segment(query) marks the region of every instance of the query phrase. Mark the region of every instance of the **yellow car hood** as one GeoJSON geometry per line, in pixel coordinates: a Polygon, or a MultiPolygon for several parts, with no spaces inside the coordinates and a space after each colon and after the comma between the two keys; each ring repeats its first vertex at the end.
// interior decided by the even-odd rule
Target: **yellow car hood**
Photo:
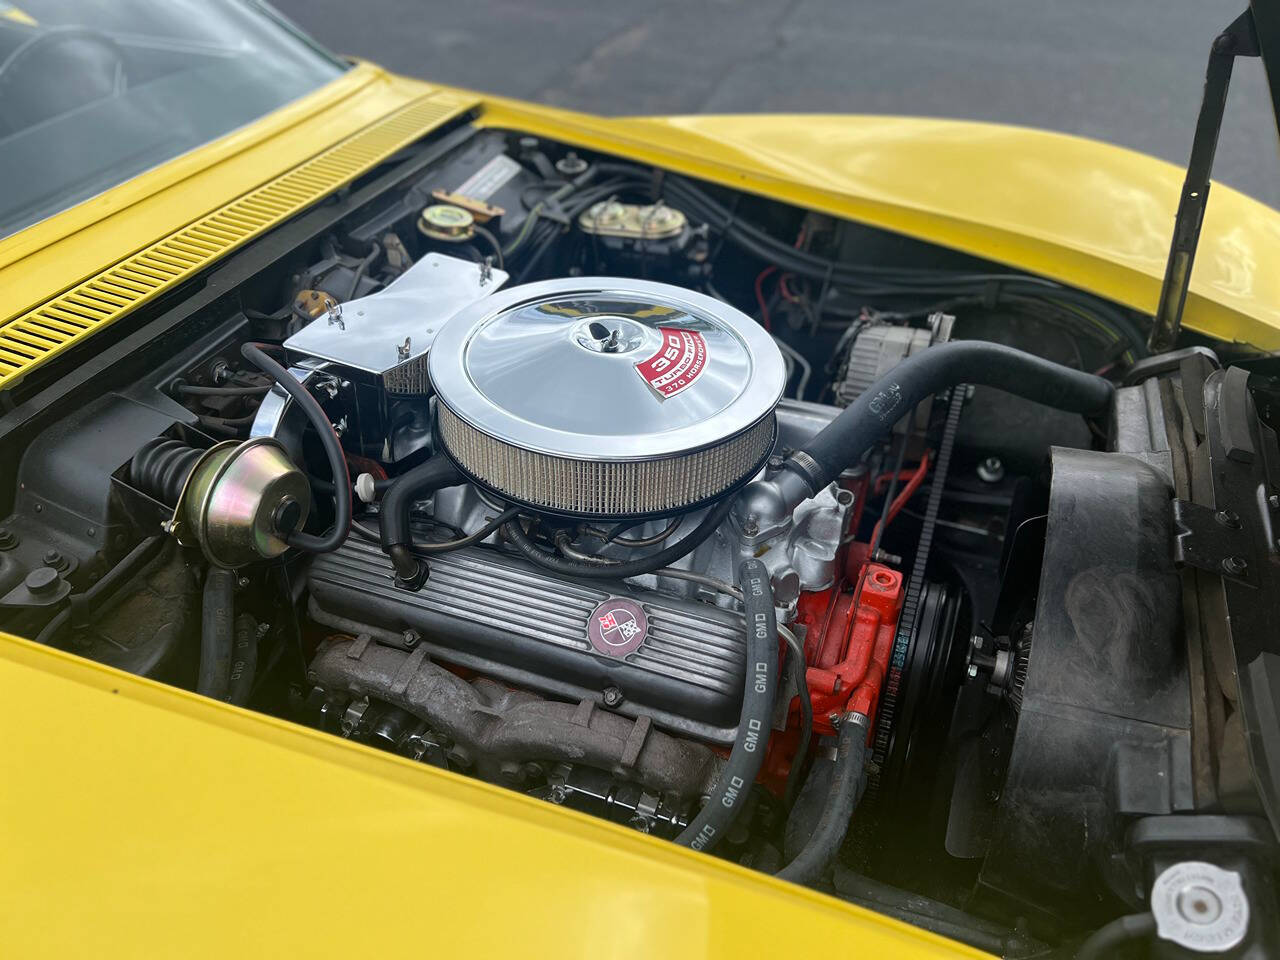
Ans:
{"type": "Polygon", "coordinates": [[[234,958],[427,956],[601,958],[795,957],[853,951],[866,957],[922,959],[988,956],[887,918],[639,833],[480,782],[126,674],[0,634],[0,680],[12,721],[0,743],[0,936],[4,957],[234,958]]]}
{"type": "MultiPolygon", "coordinates": [[[[16,385],[31,371],[173,287],[304,206],[315,202],[402,144],[465,112],[477,124],[549,136],[891,230],[1063,281],[1151,314],[1155,309],[1182,177],[1181,168],[1138,153],[1077,137],[1008,126],[904,117],[792,115],[602,118],[400,78],[363,63],[326,88],[249,126],[0,242],[0,390],[16,385]],[[329,153],[355,162],[338,178],[329,153]]],[[[1210,197],[1185,314],[1188,329],[1267,350],[1280,348],[1280,274],[1265,265],[1280,261],[1280,213],[1220,184],[1210,197]]]]}
{"type": "MultiPolygon", "coordinates": [[[[793,886],[502,790],[129,676],[0,634],[0,681],[11,720],[0,743],[0,932],[14,956],[202,956],[358,955],[415,949],[442,953],[677,957],[791,955],[835,949],[885,957],[976,956],[965,948],[793,886]]],[[[1062,280],[1149,312],[1155,305],[1182,174],[1176,167],[1131,152],[1072,137],[994,125],[882,117],[781,116],[605,119],[393,78],[365,64],[321,94],[0,243],[0,339],[24,317],[63,296],[87,301],[69,316],[103,326],[182,282],[99,283],[97,297],[74,291],[173,236],[187,276],[262,232],[214,233],[199,224],[333,149],[350,149],[380,123],[382,142],[367,164],[460,112],[479,124],[551,136],[919,237],[1062,280]]],[[[1232,190],[1217,186],[1210,200],[1186,320],[1196,330],[1269,348],[1280,346],[1280,280],[1264,264],[1280,262],[1280,215],[1232,190]]],[[[293,210],[279,200],[263,231],[293,210]]]]}

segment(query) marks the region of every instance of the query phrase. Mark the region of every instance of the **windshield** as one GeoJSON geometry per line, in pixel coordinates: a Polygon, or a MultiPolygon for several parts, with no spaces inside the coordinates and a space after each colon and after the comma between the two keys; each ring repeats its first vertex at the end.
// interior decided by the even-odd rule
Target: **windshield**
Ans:
{"type": "Polygon", "coordinates": [[[297,32],[268,7],[245,0],[27,0],[15,5],[0,1],[0,238],[97,194],[159,164],[233,130],[321,86],[346,69],[346,65],[297,32]]]}

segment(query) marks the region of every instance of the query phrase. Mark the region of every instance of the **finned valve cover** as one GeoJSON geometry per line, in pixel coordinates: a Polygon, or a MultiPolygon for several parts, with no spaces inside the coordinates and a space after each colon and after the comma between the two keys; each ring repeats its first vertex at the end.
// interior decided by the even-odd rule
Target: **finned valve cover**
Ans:
{"type": "Polygon", "coordinates": [[[636,516],[678,511],[716,497],[754,474],[774,446],[774,410],[785,386],[785,364],[771,337],[747,316],[717,300],[688,290],[655,282],[607,278],[576,278],[533,283],[496,294],[461,310],[438,335],[429,358],[430,378],[439,398],[439,427],[444,446],[464,471],[500,495],[545,511],[582,516],[636,516]]]}

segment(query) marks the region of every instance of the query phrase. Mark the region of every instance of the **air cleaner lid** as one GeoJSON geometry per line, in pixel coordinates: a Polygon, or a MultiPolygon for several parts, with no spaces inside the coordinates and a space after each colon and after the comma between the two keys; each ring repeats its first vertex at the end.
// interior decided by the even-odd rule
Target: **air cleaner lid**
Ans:
{"type": "Polygon", "coordinates": [[[431,380],[442,402],[460,419],[482,432],[519,448],[564,457],[589,460],[642,460],[674,455],[716,444],[753,426],[774,409],[785,387],[785,366],[773,339],[746,315],[717,300],[679,287],[647,281],[607,278],[571,278],[529,284],[498,293],[461,310],[438,334],[429,358],[431,380]]]}

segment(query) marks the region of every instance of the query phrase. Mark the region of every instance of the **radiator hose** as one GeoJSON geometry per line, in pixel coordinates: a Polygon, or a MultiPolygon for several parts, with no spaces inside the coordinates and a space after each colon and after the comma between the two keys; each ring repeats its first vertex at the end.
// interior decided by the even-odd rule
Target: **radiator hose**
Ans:
{"type": "Polygon", "coordinates": [[[231,668],[234,640],[234,590],[236,578],[232,571],[211,566],[206,577],[202,599],[202,627],[196,692],[213,699],[227,701],[230,695],[231,668]]]}
{"type": "Polygon", "coordinates": [[[758,559],[748,559],[739,566],[738,583],[743,593],[747,651],[743,701],[736,738],[727,761],[706,804],[676,838],[676,842],[696,850],[708,850],[723,837],[739,815],[763,763],[778,684],[779,650],[773,596],[767,567],[758,559]]]}
{"type": "Polygon", "coordinates": [[[1153,913],[1147,912],[1119,917],[1094,932],[1081,943],[1075,955],[1075,960],[1104,960],[1109,957],[1114,957],[1126,945],[1138,940],[1151,938],[1156,932],[1157,925],[1153,913]]]}
{"type": "Polygon", "coordinates": [[[777,874],[778,878],[801,884],[811,884],[817,881],[837,854],[848,830],[850,820],[866,786],[865,758],[869,717],[859,713],[848,713],[842,719],[837,740],[837,753],[831,783],[821,816],[811,835],[795,858],[777,874]]]}
{"type": "Polygon", "coordinates": [[[234,650],[230,665],[228,693],[228,702],[240,706],[248,705],[256,675],[258,658],[258,624],[251,615],[241,614],[234,619],[234,650]]]}
{"type": "Polygon", "coordinates": [[[1107,412],[1114,394],[1114,385],[1102,377],[1076,370],[1010,347],[986,341],[971,340],[940,344],[907,358],[874,383],[828,425],[786,460],[780,482],[785,501],[792,509],[834,481],[845,468],[854,463],[901,418],[928,396],[962,383],[989,386],[1058,409],[1093,416],[1107,412]]]}

